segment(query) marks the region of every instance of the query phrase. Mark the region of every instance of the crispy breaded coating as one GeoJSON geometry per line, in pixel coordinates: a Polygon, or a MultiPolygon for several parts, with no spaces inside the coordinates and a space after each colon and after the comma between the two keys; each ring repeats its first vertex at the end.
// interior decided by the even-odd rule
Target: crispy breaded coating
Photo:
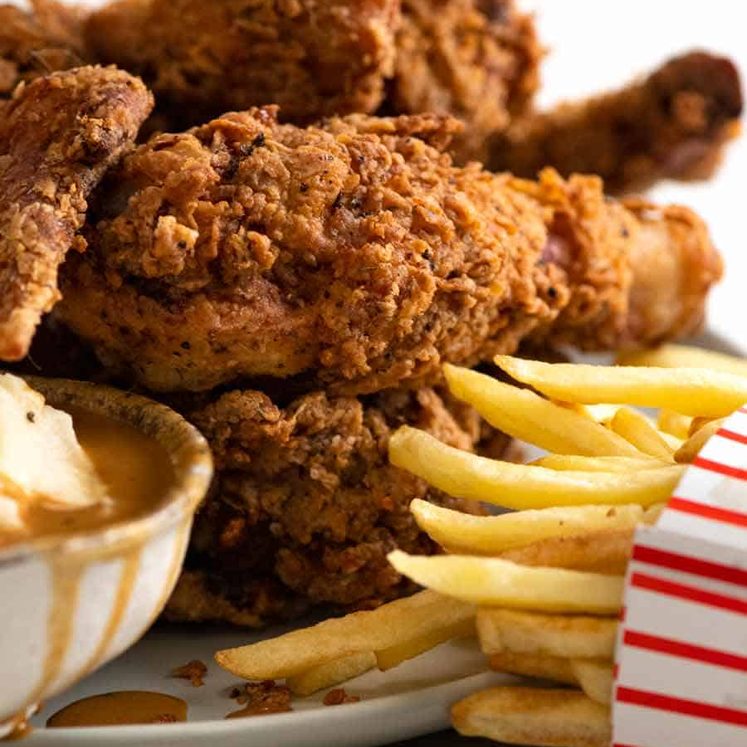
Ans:
{"type": "Polygon", "coordinates": [[[339,112],[374,111],[384,97],[384,79],[392,75],[395,53],[394,34],[399,18],[399,0],[174,0],[118,0],[94,12],[86,23],[86,40],[98,59],[118,65],[143,76],[169,119],[179,127],[195,124],[227,111],[245,109],[260,104],[280,104],[284,117],[302,122],[339,112]]]}
{"type": "Polygon", "coordinates": [[[539,84],[539,65],[543,51],[537,39],[533,17],[518,12],[513,0],[403,0],[402,23],[397,35],[396,71],[385,107],[388,112],[407,114],[426,112],[454,115],[465,123],[465,131],[454,141],[453,148],[460,163],[471,159],[484,160],[488,136],[506,129],[515,116],[525,113],[539,84]]]}
{"type": "Polygon", "coordinates": [[[619,90],[580,102],[564,104],[553,110],[517,120],[508,131],[495,137],[486,163],[495,170],[505,170],[531,178],[545,166],[552,166],[565,175],[573,173],[595,173],[603,178],[608,189],[613,192],[627,192],[645,189],[661,178],[690,180],[710,178],[720,161],[725,145],[738,134],[743,106],[739,72],[730,60],[703,52],[691,52],[669,61],[646,78],[619,90]]]}
{"type": "Polygon", "coordinates": [[[691,331],[700,323],[704,291],[720,274],[719,260],[699,219],[687,211],[693,234],[645,231],[637,214],[605,198],[598,178],[576,176],[567,183],[548,171],[538,184],[486,172],[475,165],[458,169],[442,151],[456,123],[434,116],[384,119],[355,116],[304,129],[276,123],[272,109],[230,115],[181,135],[161,135],[128,155],[110,175],[93,211],[89,253],[67,262],[64,283],[67,298],[59,309],[64,322],[94,346],[104,363],[129,368],[139,382],[154,390],[204,390],[246,377],[305,375],[344,393],[375,392],[408,379],[418,383],[437,379],[442,361],[471,364],[514,349],[532,330],[579,340],[589,349],[648,342],[691,331]],[[644,239],[654,253],[686,260],[681,272],[703,278],[687,316],[673,314],[668,324],[630,331],[632,264],[644,239]],[[692,240],[692,251],[682,254],[678,242],[692,240]]]}
{"type": "Polygon", "coordinates": [[[82,249],[85,245],[74,236],[84,222],[88,195],[104,173],[134,140],[138,129],[152,107],[152,98],[140,80],[114,68],[84,67],[39,78],[19,88],[0,119],[0,360],[18,360],[25,355],[42,314],[50,309],[60,296],[57,287],[58,268],[70,247],[82,249]]]}
{"type": "Polygon", "coordinates": [[[386,553],[398,546],[413,552],[434,552],[435,546],[417,527],[409,511],[410,500],[417,497],[470,511],[472,504],[450,498],[388,462],[387,446],[390,433],[403,423],[412,424],[457,447],[471,450],[475,439],[458,425],[434,390],[384,392],[366,401],[317,392],[301,397],[281,409],[264,394],[240,389],[216,397],[208,404],[184,409],[188,418],[206,435],[213,451],[217,472],[212,492],[197,515],[185,571],[166,612],[170,618],[195,620],[220,619],[244,625],[263,625],[268,619],[299,614],[310,605],[371,606],[398,595],[411,587],[387,562],[386,553]]]}
{"type": "MultiPolygon", "coordinates": [[[[129,369],[139,382],[155,391],[204,390],[248,377],[301,375],[341,393],[362,393],[438,379],[443,361],[469,365],[512,350],[531,332],[577,339],[586,347],[602,349],[657,340],[692,330],[700,322],[705,290],[720,274],[719,259],[699,219],[686,210],[693,232],[646,231],[645,240],[653,254],[683,259],[682,275],[703,277],[700,293],[692,297],[691,314],[655,328],[630,330],[633,266],[642,238],[640,217],[620,204],[605,198],[598,178],[577,176],[566,182],[548,171],[538,183],[491,174],[474,165],[459,169],[443,151],[457,123],[433,116],[388,119],[353,116],[304,129],[276,123],[272,108],[230,115],[184,134],[158,136],[128,155],[100,191],[87,235],[91,247],[85,256],[72,256],[65,268],[61,319],[93,346],[106,365],[129,369]],[[680,252],[679,242],[692,242],[691,250],[680,252]]],[[[661,224],[647,216],[646,228],[661,224]]]]}
{"type": "Polygon", "coordinates": [[[277,103],[284,121],[304,124],[324,116],[374,112],[380,107],[388,114],[450,113],[466,122],[467,129],[455,144],[462,160],[482,157],[487,134],[505,129],[511,116],[524,112],[538,85],[538,66],[541,54],[531,17],[519,13],[511,0],[258,0],[119,0],[93,13],[87,24],[87,42],[101,60],[114,63],[141,75],[155,91],[162,119],[178,129],[196,124],[227,111],[277,103]]]}
{"type": "Polygon", "coordinates": [[[30,0],[30,10],[26,11],[15,5],[6,4],[0,5],[0,99],[10,97],[17,84],[51,72],[79,66],[86,60],[82,31],[83,13],[79,8],[60,3],[55,0],[30,0]]]}

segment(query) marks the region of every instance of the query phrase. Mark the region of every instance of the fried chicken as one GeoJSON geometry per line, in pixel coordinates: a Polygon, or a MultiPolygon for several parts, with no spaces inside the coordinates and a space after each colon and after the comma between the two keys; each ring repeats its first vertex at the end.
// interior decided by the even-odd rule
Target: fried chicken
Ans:
{"type": "Polygon", "coordinates": [[[152,99],[140,80],[113,68],[83,67],[37,79],[19,88],[0,118],[0,360],[18,360],[25,355],[42,313],[49,310],[58,298],[57,281],[58,268],[70,248],[82,249],[85,245],[75,235],[85,219],[87,197],[105,172],[134,140],[139,126],[151,111],[152,99]]]}
{"type": "Polygon", "coordinates": [[[177,128],[193,125],[229,110],[242,110],[257,105],[278,104],[284,120],[304,124],[326,115],[373,112],[381,107],[388,114],[432,112],[457,115],[469,125],[458,145],[464,158],[481,156],[487,134],[507,127],[510,116],[523,111],[538,85],[537,69],[541,53],[531,18],[516,11],[513,0],[288,0],[212,0],[119,0],[93,13],[87,24],[87,41],[98,58],[141,74],[154,89],[162,113],[177,128]]]}
{"type": "Polygon", "coordinates": [[[83,15],[80,9],[51,0],[30,0],[31,11],[25,11],[15,5],[0,4],[0,100],[10,97],[19,82],[30,80],[53,71],[58,71],[81,65],[86,58],[82,27],[83,15]]]}
{"type": "Polygon", "coordinates": [[[647,77],[621,90],[541,114],[532,112],[532,100],[539,83],[539,65],[543,54],[532,17],[518,11],[514,0],[256,0],[176,0],[117,0],[92,14],[86,25],[88,46],[101,61],[115,63],[143,76],[157,94],[159,113],[151,131],[168,123],[173,130],[197,124],[230,110],[278,103],[284,121],[305,125],[323,116],[378,112],[385,115],[432,113],[457,117],[467,125],[450,146],[457,162],[484,161],[493,170],[534,178],[541,168],[552,165],[563,174],[592,173],[602,176],[612,193],[642,189],[661,178],[698,179],[711,176],[728,141],[736,134],[742,107],[739,77],[731,61],[696,51],[674,59],[647,77]]]}
{"type": "Polygon", "coordinates": [[[150,0],[118,0],[91,14],[86,27],[86,39],[96,57],[143,75],[168,117],[178,126],[191,125],[230,110],[242,110],[258,104],[279,104],[287,118],[303,122],[338,112],[374,111],[384,98],[384,79],[392,76],[395,56],[395,30],[399,22],[400,0],[150,0]]]}
{"type": "Polygon", "coordinates": [[[720,162],[725,145],[738,134],[743,105],[739,72],[730,60],[703,52],[692,52],[671,60],[647,77],[624,88],[583,102],[564,104],[553,110],[516,121],[508,131],[493,138],[487,163],[493,169],[510,171],[520,176],[532,177],[549,163],[563,174],[594,173],[602,177],[608,189],[614,192],[642,191],[661,178],[704,179],[710,177],[720,162]]]}
{"type": "Polygon", "coordinates": [[[632,209],[604,197],[599,179],[579,176],[566,181],[547,171],[538,183],[487,173],[475,164],[459,169],[443,151],[459,124],[436,116],[385,118],[353,116],[306,128],[277,124],[273,108],[231,114],[184,134],[158,136],[126,156],[99,191],[86,234],[89,252],[70,257],[65,267],[60,318],[93,347],[107,366],[128,369],[139,383],[153,390],[205,390],[255,376],[302,377],[339,394],[369,393],[407,383],[414,386],[438,380],[443,361],[470,365],[514,349],[529,334],[571,342],[589,350],[652,343],[691,332],[700,325],[704,296],[721,271],[720,260],[700,220],[687,209],[632,209]],[[648,326],[649,310],[637,308],[636,263],[642,255],[675,267],[677,274],[646,278],[646,283],[688,298],[661,310],[655,324],[648,326]]]}
{"type": "Polygon", "coordinates": [[[539,85],[539,65],[543,51],[537,39],[533,18],[517,11],[514,0],[402,0],[402,22],[396,37],[395,75],[389,86],[384,111],[395,114],[418,114],[424,112],[453,115],[465,123],[465,130],[453,142],[452,149],[461,163],[471,159],[484,160],[489,135],[506,130],[513,118],[526,112],[539,85]]]}
{"type": "Polygon", "coordinates": [[[411,587],[387,562],[386,553],[397,546],[413,552],[434,552],[434,545],[417,527],[409,511],[410,500],[420,498],[469,511],[475,507],[430,489],[425,482],[389,464],[387,446],[390,433],[403,423],[410,423],[459,448],[471,450],[477,436],[462,429],[433,389],[385,392],[365,400],[314,392],[280,408],[259,391],[235,390],[213,398],[209,403],[183,407],[188,418],[208,437],[218,470],[213,490],[197,516],[184,573],[169,604],[167,614],[172,619],[201,620],[218,619],[254,627],[274,618],[295,616],[311,605],[371,606],[398,595],[411,587]]]}

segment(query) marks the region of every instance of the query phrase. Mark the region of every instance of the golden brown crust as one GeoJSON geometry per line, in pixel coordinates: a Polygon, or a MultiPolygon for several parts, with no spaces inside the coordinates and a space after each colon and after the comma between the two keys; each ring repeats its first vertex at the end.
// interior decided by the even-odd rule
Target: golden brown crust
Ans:
{"type": "Polygon", "coordinates": [[[156,93],[160,118],[153,128],[182,129],[230,111],[277,103],[283,120],[303,124],[324,116],[381,111],[391,114],[449,113],[463,120],[468,127],[455,144],[461,161],[482,157],[486,135],[506,128],[511,117],[524,112],[538,85],[538,65],[542,54],[531,17],[517,12],[513,0],[294,0],[250,2],[246,0],[119,0],[92,14],[86,26],[86,38],[98,58],[141,74],[156,93]]]}
{"type": "Polygon", "coordinates": [[[547,236],[541,207],[508,186],[509,181],[476,168],[457,169],[437,147],[445,147],[456,123],[433,116],[381,119],[357,115],[304,129],[277,124],[270,109],[227,116],[183,135],[163,135],[136,149],[110,176],[94,215],[95,229],[86,234],[93,250],[66,266],[66,300],[60,314],[75,331],[93,343],[106,363],[128,365],[145,385],[156,390],[205,389],[243,377],[309,375],[350,392],[369,392],[437,374],[442,357],[459,361],[479,360],[489,339],[496,349],[510,348],[525,331],[553,317],[553,301],[545,297],[553,272],[537,265],[547,236]]]}
{"type": "Polygon", "coordinates": [[[106,170],[134,140],[139,126],[150,111],[152,100],[141,81],[113,68],[84,67],[39,78],[19,88],[5,109],[0,124],[0,359],[17,360],[25,355],[39,319],[59,298],[57,287],[57,270],[85,218],[86,198],[106,170]]]}
{"type": "Polygon", "coordinates": [[[454,115],[466,124],[465,130],[453,145],[459,161],[484,160],[486,142],[490,134],[504,131],[514,116],[525,112],[539,84],[538,70],[543,51],[538,41],[532,17],[518,12],[512,0],[403,0],[402,23],[397,35],[396,73],[391,84],[387,109],[402,114],[428,112],[454,115]]]}
{"type": "Polygon", "coordinates": [[[411,588],[387,562],[386,553],[398,546],[413,552],[434,552],[435,546],[417,527],[409,511],[410,500],[417,497],[468,510],[471,506],[430,489],[425,482],[388,464],[387,446],[390,433],[402,423],[412,424],[457,447],[472,450],[475,438],[463,431],[434,390],[424,389],[415,392],[397,391],[380,394],[366,401],[319,392],[306,395],[281,408],[260,392],[236,390],[193,408],[182,402],[182,409],[207,437],[213,450],[217,472],[212,492],[197,516],[185,573],[169,606],[169,617],[184,619],[222,619],[242,625],[259,625],[273,618],[295,615],[310,605],[372,606],[411,588]]]}
{"type": "Polygon", "coordinates": [[[58,71],[81,65],[87,57],[82,36],[83,15],[80,9],[51,0],[31,0],[29,12],[14,5],[0,5],[0,99],[9,97],[20,82],[30,80],[53,71],[58,71]]]}
{"type": "Polygon", "coordinates": [[[739,131],[739,121],[743,106],[739,73],[730,60],[703,52],[692,52],[671,60],[641,81],[637,81],[624,88],[582,102],[564,104],[553,110],[516,121],[509,131],[494,138],[487,164],[495,170],[505,170],[531,178],[544,166],[552,166],[565,175],[573,173],[593,173],[602,177],[611,192],[628,192],[644,189],[661,178],[702,179],[710,177],[720,161],[724,147],[739,131]]]}
{"type": "Polygon", "coordinates": [[[227,116],[184,134],[159,136],[126,157],[101,191],[88,238],[92,250],[67,262],[64,280],[67,297],[59,309],[64,322],[94,346],[106,365],[128,369],[144,386],[160,391],[203,390],[251,376],[303,377],[346,394],[373,392],[399,385],[438,381],[442,361],[469,365],[515,349],[531,333],[540,342],[569,342],[590,349],[608,349],[678,334],[700,323],[705,292],[718,274],[703,270],[719,263],[703,225],[691,212],[679,231],[660,230],[668,221],[645,218],[604,196],[599,178],[576,176],[566,182],[549,170],[535,183],[486,172],[475,165],[459,169],[442,151],[457,128],[455,121],[432,116],[387,119],[355,115],[304,129],[276,123],[271,108],[227,116]],[[685,278],[695,273],[704,279],[672,325],[630,324],[631,291],[641,242],[651,247],[654,256],[672,257],[685,278]]]}
{"type": "Polygon", "coordinates": [[[285,118],[304,122],[329,114],[376,110],[384,96],[384,79],[392,74],[394,59],[394,32],[399,20],[399,0],[175,0],[118,0],[93,13],[86,24],[86,40],[99,60],[117,64],[143,76],[156,95],[157,102],[176,126],[188,126],[230,110],[242,110],[256,105],[279,104],[285,118]]]}

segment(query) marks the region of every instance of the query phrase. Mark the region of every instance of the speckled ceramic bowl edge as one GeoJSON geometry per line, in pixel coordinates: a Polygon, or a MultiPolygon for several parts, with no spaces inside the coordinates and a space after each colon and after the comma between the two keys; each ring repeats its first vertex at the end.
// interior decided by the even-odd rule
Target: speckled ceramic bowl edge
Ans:
{"type": "Polygon", "coordinates": [[[212,458],[206,442],[199,432],[174,411],[141,396],[90,383],[28,377],[29,384],[46,396],[48,403],[62,409],[76,407],[129,424],[158,442],[168,455],[176,478],[164,496],[159,496],[152,513],[130,521],[74,536],[42,538],[0,550],[0,597],[3,601],[4,617],[0,632],[0,660],[3,670],[0,688],[0,738],[14,728],[17,714],[23,714],[37,702],[58,693],[124,651],[142,635],[161,612],[177,580],[186,551],[193,515],[208,489],[212,473],[212,458]]]}

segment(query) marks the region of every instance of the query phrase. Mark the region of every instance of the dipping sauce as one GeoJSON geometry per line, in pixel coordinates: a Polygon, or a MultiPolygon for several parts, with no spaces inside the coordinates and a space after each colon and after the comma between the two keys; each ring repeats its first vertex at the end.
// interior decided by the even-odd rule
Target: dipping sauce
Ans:
{"type": "Polygon", "coordinates": [[[161,693],[148,691],[119,691],[89,697],[73,702],[50,717],[47,722],[47,727],[52,728],[166,723],[183,722],[187,720],[187,705],[185,701],[177,697],[161,693]]]}
{"type": "Polygon", "coordinates": [[[23,516],[27,529],[23,535],[0,533],[0,548],[29,538],[80,533],[139,517],[155,509],[174,481],[174,472],[166,451],[159,443],[143,434],[131,425],[79,409],[69,408],[78,441],[92,461],[99,476],[106,486],[111,500],[107,504],[72,510],[55,510],[39,505],[28,505],[23,516]]]}

